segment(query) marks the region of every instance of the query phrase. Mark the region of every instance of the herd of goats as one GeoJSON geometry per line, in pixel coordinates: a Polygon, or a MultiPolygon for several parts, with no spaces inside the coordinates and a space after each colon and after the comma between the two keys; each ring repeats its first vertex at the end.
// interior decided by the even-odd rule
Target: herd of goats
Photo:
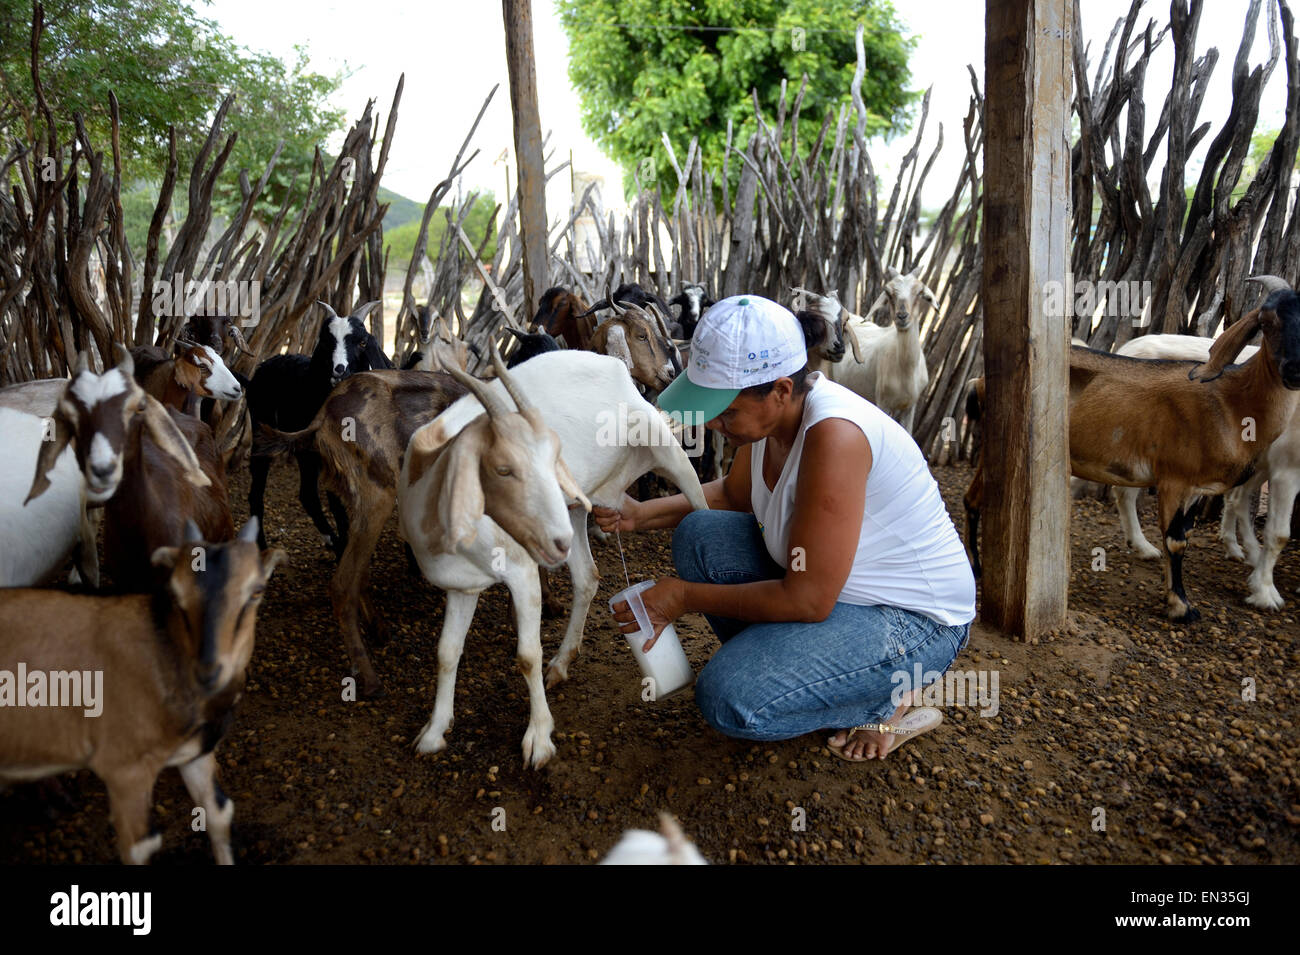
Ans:
{"type": "MultiPolygon", "coordinates": [[[[0,389],[0,588],[0,667],[0,773],[0,780],[33,780],[88,767],[106,783],[122,861],[145,863],[162,839],[148,833],[152,789],[164,766],[177,766],[196,806],[203,808],[216,861],[230,864],[232,803],[217,783],[214,749],[230,726],[253,649],[256,608],[283,550],[267,548],[263,498],[270,464],[287,453],[298,460],[300,502],[338,561],[330,586],[331,603],[362,696],[383,692],[361,634],[381,641],[385,627],[368,594],[369,561],[394,507],[411,562],[446,595],[434,710],[414,744],[424,754],[446,749],[457,666],[481,591],[498,582],[509,586],[518,632],[518,660],[529,690],[530,716],[522,746],[525,763],[539,768],[556,753],[545,691],[568,677],[598,585],[586,521],[592,503],[616,507],[632,482],[654,473],[683,491],[696,509],[706,507],[700,479],[721,471],[722,447],[691,460],[682,446],[682,429],[651,403],[681,369],[695,325],[711,302],[704,287],[689,285],[671,302],[626,283],[592,306],[564,287],[547,290],[528,333],[510,328],[509,361],[491,340],[487,378],[468,374],[470,349],[427,309],[418,319],[418,351],[399,369],[364,324],[373,301],[342,317],[328,307],[312,354],[268,357],[248,380],[226,368],[223,351],[247,348],[233,319],[195,315],[168,346],[115,347],[115,364],[99,374],[84,351],[69,376],[0,389]],[[213,404],[243,398],[251,423],[249,521],[235,531],[223,462],[211,429],[213,404]],[[541,616],[557,614],[546,571],[568,565],[574,590],[564,641],[542,675],[541,616]],[[108,673],[97,718],[55,703],[57,681],[108,673]],[[99,593],[100,540],[114,590],[99,593]],[[34,589],[57,578],[71,562],[68,589],[34,589]],[[611,414],[624,441],[608,441],[611,414]]],[[[1187,527],[1206,495],[1227,494],[1220,536],[1252,565],[1248,603],[1273,610],[1283,605],[1271,578],[1300,481],[1300,298],[1280,279],[1263,276],[1267,299],[1213,340],[1181,335],[1139,337],[1113,355],[1075,345],[1070,356],[1070,457],[1076,477],[1120,487],[1120,515],[1129,542],[1143,558],[1161,555],[1141,534],[1135,500],[1141,487],[1156,488],[1171,619],[1195,619],[1180,579],[1187,527]],[[1269,511],[1263,548],[1256,542],[1249,492],[1269,480],[1269,511]]],[[[793,306],[805,334],[811,366],[874,402],[907,428],[929,380],[920,339],[920,317],[936,297],[916,276],[889,269],[884,289],[866,316],[852,315],[834,298],[794,289],[793,306]]],[[[977,525],[985,487],[982,450],[966,503],[968,548],[978,573],[977,525]]],[[[985,384],[976,378],[968,391],[967,416],[979,420],[985,384]]]]}

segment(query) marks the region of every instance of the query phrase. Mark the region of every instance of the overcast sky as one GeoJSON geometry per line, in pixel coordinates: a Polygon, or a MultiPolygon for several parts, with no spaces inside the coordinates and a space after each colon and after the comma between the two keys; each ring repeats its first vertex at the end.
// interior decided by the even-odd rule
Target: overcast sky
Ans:
{"type": "MultiPolygon", "coordinates": [[[[345,67],[351,74],[335,96],[352,122],[372,96],[385,118],[399,74],[406,73],[406,84],[385,181],[387,187],[422,202],[446,172],[483,99],[495,82],[501,85],[474,141],[481,151],[465,174],[465,189],[492,188],[500,199],[505,190],[505,170],[496,158],[513,144],[501,8],[495,0],[435,0],[423,3],[371,0],[363,3],[289,0],[216,0],[198,8],[242,44],[290,59],[295,42],[307,47],[313,68],[326,72],[345,67]]],[[[961,130],[971,94],[966,64],[972,64],[983,82],[983,3],[978,0],[895,1],[906,28],[919,40],[910,62],[915,89],[933,86],[930,124],[923,149],[927,155],[940,122],[944,123],[945,147],[928,181],[924,204],[937,208],[949,195],[962,159],[961,130]]],[[[533,0],[535,55],[542,126],[561,158],[572,151],[577,169],[600,173],[617,182],[620,172],[581,131],[578,98],[570,87],[567,72],[567,43],[551,0],[533,0]]],[[[1220,57],[1199,118],[1213,123],[1213,131],[1201,144],[1201,153],[1230,110],[1230,71],[1242,33],[1247,0],[1206,0],[1197,42],[1197,55],[1217,43],[1220,57]]],[[[1129,0],[1078,0],[1094,67],[1115,20],[1126,13],[1129,0]]],[[[1148,72],[1147,123],[1153,128],[1172,74],[1172,42],[1166,37],[1148,72]]],[[[1280,61],[1261,102],[1261,126],[1280,127],[1285,107],[1285,66],[1280,61]]],[[[892,186],[892,170],[911,143],[910,133],[873,147],[873,161],[892,186]]],[[[1147,0],[1139,28],[1152,16],[1161,24],[1168,19],[1168,3],[1147,0]]],[[[1263,15],[1252,53],[1252,64],[1264,61],[1269,46],[1263,15]]],[[[563,212],[554,193],[547,208],[552,220],[563,212]]],[[[567,193],[567,175],[551,184],[567,193]]]]}

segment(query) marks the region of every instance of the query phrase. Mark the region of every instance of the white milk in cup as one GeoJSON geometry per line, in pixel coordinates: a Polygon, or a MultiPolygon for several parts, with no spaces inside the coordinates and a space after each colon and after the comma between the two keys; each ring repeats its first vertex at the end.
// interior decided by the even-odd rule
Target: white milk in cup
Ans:
{"type": "Polygon", "coordinates": [[[647,580],[631,586],[615,595],[609,602],[611,613],[618,603],[627,601],[640,627],[639,633],[623,633],[644,675],[654,680],[654,700],[660,700],[694,683],[695,674],[685,654],[673,625],[668,623],[648,653],[642,651],[643,644],[653,636],[653,628],[640,594],[655,585],[656,580],[647,580]]]}

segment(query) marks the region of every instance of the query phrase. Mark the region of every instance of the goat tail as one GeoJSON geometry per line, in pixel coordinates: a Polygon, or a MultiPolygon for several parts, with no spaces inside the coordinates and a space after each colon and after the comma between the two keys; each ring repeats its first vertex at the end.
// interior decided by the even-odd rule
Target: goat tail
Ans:
{"type": "Polygon", "coordinates": [[[315,449],[316,428],[315,423],[306,429],[294,432],[282,432],[274,429],[262,421],[254,426],[251,452],[252,456],[265,456],[269,457],[315,449]]]}

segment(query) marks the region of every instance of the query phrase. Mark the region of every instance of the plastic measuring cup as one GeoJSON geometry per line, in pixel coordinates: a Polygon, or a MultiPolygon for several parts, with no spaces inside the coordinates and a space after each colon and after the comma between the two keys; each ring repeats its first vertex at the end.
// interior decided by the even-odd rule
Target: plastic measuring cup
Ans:
{"type": "Polygon", "coordinates": [[[677,634],[672,624],[666,626],[649,652],[643,652],[642,645],[653,636],[653,628],[641,597],[642,592],[654,586],[656,580],[646,580],[625,589],[609,599],[611,613],[616,605],[626,600],[640,627],[639,633],[623,633],[643,674],[653,680],[653,700],[660,700],[685,688],[694,682],[695,674],[682,648],[677,634]]]}

